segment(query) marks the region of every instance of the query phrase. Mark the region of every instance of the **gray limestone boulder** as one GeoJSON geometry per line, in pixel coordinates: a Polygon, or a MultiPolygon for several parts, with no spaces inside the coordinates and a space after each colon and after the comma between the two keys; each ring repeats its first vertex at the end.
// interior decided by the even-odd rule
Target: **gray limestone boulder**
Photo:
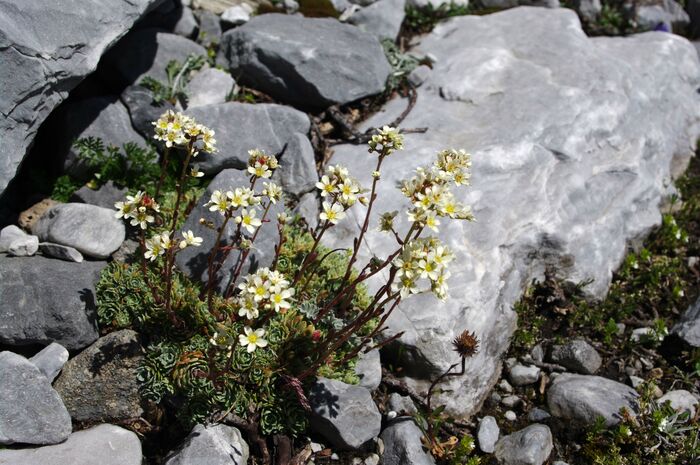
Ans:
{"type": "Polygon", "coordinates": [[[680,4],[674,0],[658,0],[654,1],[636,6],[636,21],[639,26],[645,29],[653,29],[660,25],[665,25],[668,30],[677,30],[686,26],[691,22],[688,14],[680,4]]]}
{"type": "Polygon", "coordinates": [[[423,449],[421,439],[423,435],[421,431],[412,418],[408,417],[400,417],[385,429],[380,436],[384,445],[384,450],[382,456],[382,465],[434,465],[435,461],[433,457],[423,449]]]}
{"type": "Polygon", "coordinates": [[[521,430],[501,438],[496,444],[494,454],[499,464],[506,465],[541,465],[545,463],[549,457],[553,448],[553,441],[551,432],[548,426],[538,424],[533,424],[521,430]]]}
{"type": "Polygon", "coordinates": [[[611,426],[620,422],[620,410],[624,408],[634,415],[637,407],[637,392],[630,387],[609,379],[597,376],[566,374],[561,374],[554,381],[547,392],[547,404],[551,414],[568,422],[572,427],[592,425],[599,416],[604,419],[606,426],[611,426]]]}
{"type": "Polygon", "coordinates": [[[0,256],[0,343],[15,346],[21,346],[37,344],[47,345],[53,342],[58,342],[69,350],[78,350],[95,341],[98,336],[96,317],[95,286],[105,262],[92,262],[74,263],[37,256],[29,258],[12,258],[0,256]]]}
{"type": "MultiPolygon", "coordinates": [[[[593,279],[585,291],[592,297],[604,297],[614,271],[624,258],[628,241],[642,237],[661,221],[658,205],[670,192],[670,179],[681,172],[693,153],[700,126],[700,65],[695,47],[677,35],[653,32],[626,37],[586,37],[573,10],[520,7],[493,14],[462,16],[439,23],[414,51],[435,58],[433,70],[419,89],[416,105],[403,122],[402,128],[429,128],[426,133],[405,135],[406,152],[387,157],[378,189],[378,200],[358,263],[394,250],[395,240],[376,230],[379,214],[395,210],[405,211],[408,204],[395,185],[410,176],[416,167],[432,164],[438,151],[448,148],[463,148],[472,154],[472,186],[455,191],[458,200],[471,206],[477,222],[443,222],[439,236],[453,251],[456,259],[450,263],[449,297],[444,303],[427,294],[406,298],[388,320],[388,335],[404,332],[395,345],[386,349],[386,362],[403,365],[407,383],[420,392],[426,390],[432,378],[451,366],[452,340],[465,329],[476,332],[482,344],[476,356],[467,360],[465,376],[448,379],[435,399],[453,414],[468,415],[477,411],[499,378],[502,357],[517,323],[512,307],[532,279],[541,277],[546,266],[554,266],[562,279],[576,283],[593,279]]],[[[375,160],[363,145],[337,145],[330,163],[344,165],[366,186],[371,185],[371,167],[375,160]]],[[[365,212],[357,207],[328,236],[328,247],[351,246],[365,212]]],[[[408,101],[396,97],[358,128],[362,131],[387,124],[405,109],[408,101]]],[[[405,215],[398,215],[396,225],[403,232],[407,226],[405,215]]]]}
{"type": "Polygon", "coordinates": [[[190,55],[207,57],[206,49],[200,45],[184,37],[162,31],[156,28],[134,29],[105,55],[100,68],[102,77],[106,80],[122,86],[140,84],[144,77],[148,76],[167,84],[166,67],[170,61],[176,60],[183,64],[190,55]]]}
{"type": "MultiPolygon", "coordinates": [[[[200,224],[200,219],[211,222],[218,228],[223,224],[223,216],[217,212],[211,212],[204,204],[209,201],[212,193],[216,190],[225,191],[244,186],[250,186],[249,175],[245,171],[234,169],[225,169],[213,179],[183,225],[182,230],[192,230],[194,235],[202,238],[204,243],[199,247],[189,247],[179,252],[176,256],[176,265],[189,276],[204,283],[208,283],[208,260],[218,232],[200,224]]],[[[274,248],[270,244],[276,244],[279,240],[276,218],[277,214],[284,210],[279,202],[270,209],[269,217],[273,220],[263,223],[259,230],[256,241],[240,274],[239,280],[259,267],[270,266],[274,258],[274,248]]],[[[217,275],[217,289],[223,291],[233,278],[234,269],[240,258],[239,251],[234,249],[228,256],[217,275]]],[[[228,221],[221,243],[229,244],[237,228],[236,222],[228,221]]]]}
{"type": "Polygon", "coordinates": [[[188,109],[208,105],[224,103],[234,87],[235,82],[231,75],[226,72],[216,68],[206,68],[195,73],[191,78],[186,88],[188,109]]]}
{"type": "Polygon", "coordinates": [[[516,386],[522,386],[536,383],[539,379],[541,371],[537,366],[516,364],[509,369],[509,378],[512,384],[516,386]]]}
{"type": "Polygon", "coordinates": [[[396,412],[400,416],[411,416],[417,413],[418,411],[412,399],[408,396],[402,396],[397,393],[392,393],[389,397],[387,404],[388,410],[396,412]]]}
{"type": "Polygon", "coordinates": [[[342,104],[383,92],[390,69],[381,45],[373,36],[353,26],[341,23],[332,18],[306,18],[299,16],[276,14],[266,14],[255,17],[244,25],[226,32],[222,38],[219,61],[228,65],[234,77],[240,76],[244,82],[267,93],[280,100],[304,107],[323,107],[338,103],[342,104]]]}
{"type": "Polygon", "coordinates": [[[16,443],[41,445],[61,443],[71,434],[72,428],[70,416],[57,392],[52,388],[50,382],[35,365],[20,355],[6,351],[0,353],[0,445],[7,445],[16,443]]]}
{"type": "Polygon", "coordinates": [[[36,0],[29,2],[22,0],[1,0],[0,5],[0,80],[2,84],[0,91],[0,132],[4,136],[0,150],[0,194],[4,191],[31,146],[38,129],[47,116],[67,97],[70,91],[86,76],[94,71],[103,53],[131,28],[135,21],[161,0],[117,0],[106,2],[99,0],[36,0]]]}
{"type": "Polygon", "coordinates": [[[32,228],[32,232],[45,242],[51,242],[75,248],[83,254],[90,257],[102,259],[107,258],[120,247],[125,238],[125,227],[123,221],[115,217],[115,210],[92,205],[79,203],[68,203],[56,205],[44,214],[32,228]]]}
{"type": "Polygon", "coordinates": [[[56,378],[69,358],[69,353],[64,347],[55,342],[50,344],[28,360],[36,366],[45,377],[51,382],[56,378]]]}
{"type": "Polygon", "coordinates": [[[696,348],[700,347],[700,299],[699,299],[686,310],[677,324],[672,328],[671,333],[673,335],[680,338],[685,344],[696,348]]]}
{"type": "Polygon", "coordinates": [[[675,410],[683,412],[689,412],[690,418],[694,417],[697,407],[700,402],[697,396],[686,390],[680,389],[669,391],[657,400],[658,404],[662,404],[669,401],[671,407],[675,410]]]}
{"type": "Polygon", "coordinates": [[[356,26],[360,29],[371,34],[380,40],[385,39],[389,39],[395,41],[400,31],[405,15],[405,6],[406,0],[378,0],[370,5],[362,8],[350,16],[348,22],[356,26]]]}
{"type": "Polygon", "coordinates": [[[153,142],[153,138],[155,133],[153,123],[164,113],[169,110],[177,111],[174,105],[169,102],[160,102],[157,106],[153,101],[153,91],[139,85],[133,85],[127,87],[121,94],[120,99],[127,109],[134,129],[147,140],[153,142]]]}
{"type": "Polygon", "coordinates": [[[249,456],[249,447],[243,439],[239,430],[230,426],[219,424],[210,426],[196,425],[184,442],[177,450],[172,452],[166,460],[165,465],[247,465],[249,456]]]}
{"type": "Polygon", "coordinates": [[[602,360],[596,349],[585,341],[580,339],[570,341],[562,345],[556,345],[551,348],[550,361],[573,371],[584,374],[593,374],[598,371],[602,363],[602,360]]]}
{"type": "Polygon", "coordinates": [[[278,181],[287,192],[298,196],[313,189],[318,179],[313,148],[307,136],[310,128],[310,122],[308,116],[292,108],[274,104],[248,104],[231,102],[222,104],[197,107],[187,111],[188,115],[194,117],[197,121],[214,129],[216,134],[218,152],[212,155],[203,153],[199,155],[196,162],[204,173],[214,175],[227,168],[243,169],[247,166],[249,150],[257,148],[278,156],[280,166],[277,171],[278,181]]]}
{"type": "Polygon", "coordinates": [[[0,231],[0,253],[5,252],[13,256],[31,256],[35,254],[39,247],[38,237],[33,235],[28,234],[18,227],[14,225],[8,225],[0,231]]]}
{"type": "Polygon", "coordinates": [[[142,453],[140,440],[136,434],[120,427],[107,424],[102,424],[88,429],[71,434],[66,441],[60,444],[36,448],[31,448],[15,450],[0,450],[0,465],[35,465],[40,464],[63,465],[94,465],[98,463],[102,465],[142,465],[142,453]]]}
{"type": "Polygon", "coordinates": [[[500,429],[497,424],[496,419],[492,416],[485,416],[478,422],[477,437],[479,448],[483,453],[493,453],[500,434],[500,429]]]}
{"type": "Polygon", "coordinates": [[[355,450],[360,449],[368,445],[372,439],[378,436],[381,430],[381,416],[373,400],[369,390],[360,386],[349,385],[339,381],[319,378],[311,388],[309,394],[309,400],[312,410],[310,421],[313,430],[327,439],[336,450],[355,450]]]}
{"type": "Polygon", "coordinates": [[[173,28],[173,33],[189,39],[195,39],[198,31],[198,24],[193,12],[190,7],[182,7],[179,12],[178,18],[173,28]]]}
{"type": "Polygon", "coordinates": [[[242,3],[239,5],[235,5],[225,10],[221,16],[221,23],[225,29],[229,29],[247,23],[250,19],[254,9],[246,3],[242,3]]]}
{"type": "Polygon", "coordinates": [[[140,417],[143,413],[137,378],[137,370],[143,359],[143,350],[138,333],[131,330],[121,330],[109,334],[101,338],[66,363],[61,374],[53,386],[61,396],[73,420],[83,422],[117,422],[140,417]]]}
{"type": "Polygon", "coordinates": [[[573,0],[573,7],[579,14],[583,19],[591,23],[595,22],[602,10],[602,5],[601,0],[573,0]]]}
{"type": "Polygon", "coordinates": [[[207,10],[197,10],[195,13],[199,23],[199,31],[197,41],[204,46],[208,46],[211,44],[216,44],[220,43],[222,34],[222,28],[220,22],[220,17],[216,14],[207,10]]]}
{"type": "Polygon", "coordinates": [[[124,200],[127,193],[127,189],[116,186],[113,181],[110,180],[95,190],[87,186],[82,187],[72,194],[70,201],[72,202],[89,204],[109,209],[113,209],[116,202],[124,200]]]}

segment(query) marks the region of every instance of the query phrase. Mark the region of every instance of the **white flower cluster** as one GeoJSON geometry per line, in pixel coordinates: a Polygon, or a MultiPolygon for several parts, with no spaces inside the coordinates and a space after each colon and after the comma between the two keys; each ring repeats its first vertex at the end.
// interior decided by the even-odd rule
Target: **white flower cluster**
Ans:
{"type": "Polygon", "coordinates": [[[373,135],[368,144],[370,153],[373,152],[380,154],[388,155],[397,150],[402,150],[404,146],[404,142],[403,135],[399,134],[399,129],[387,126],[382,127],[384,128],[378,129],[377,134],[373,135]]]}
{"type": "MultiPolygon", "coordinates": [[[[164,254],[175,245],[168,232],[165,232],[153,235],[151,238],[145,241],[146,252],[144,254],[144,258],[154,261],[159,256],[164,254]]],[[[182,239],[179,243],[179,248],[183,249],[189,246],[201,246],[203,239],[194,235],[193,231],[189,230],[182,233],[182,239]]]]}
{"type": "Polygon", "coordinates": [[[126,200],[114,203],[117,210],[115,214],[115,218],[123,218],[130,221],[131,226],[138,226],[142,229],[147,229],[148,225],[155,221],[155,213],[160,213],[160,207],[156,201],[144,192],[139,191],[134,195],[127,195],[126,200]]]}
{"type": "Polygon", "coordinates": [[[254,273],[247,276],[244,281],[238,286],[241,291],[237,298],[237,303],[239,307],[239,316],[244,316],[249,320],[257,318],[261,310],[271,310],[278,312],[285,310],[291,307],[291,299],[294,294],[294,288],[290,287],[290,282],[286,279],[282,273],[265,267],[259,269],[254,273]]]}
{"type": "Polygon", "coordinates": [[[249,157],[247,171],[252,175],[257,177],[266,179],[271,177],[274,171],[279,166],[277,158],[273,155],[269,155],[258,149],[254,149],[248,151],[249,157]]]}
{"type": "MultiPolygon", "coordinates": [[[[245,347],[248,353],[254,352],[258,347],[263,348],[268,345],[268,341],[264,339],[265,334],[265,330],[261,328],[254,330],[248,326],[244,326],[244,333],[238,336],[239,344],[245,347]]],[[[227,356],[230,357],[234,340],[225,329],[220,333],[216,331],[209,340],[210,344],[216,347],[222,348],[227,350],[227,356]]]]}
{"type": "Polygon", "coordinates": [[[401,192],[413,203],[413,208],[407,212],[410,221],[429,228],[437,232],[440,224],[438,217],[446,217],[465,220],[473,220],[473,216],[469,207],[456,201],[454,194],[450,190],[450,184],[461,185],[468,185],[469,177],[470,157],[465,151],[446,150],[439,153],[436,163],[428,169],[418,168],[414,177],[402,183],[401,192]]]}
{"type": "Polygon", "coordinates": [[[350,176],[347,168],[340,165],[329,165],[321,179],[316,185],[324,199],[322,207],[323,211],[320,215],[321,220],[327,221],[331,224],[336,224],[345,217],[345,211],[354,205],[358,201],[364,204],[367,204],[367,199],[360,195],[363,190],[358,181],[350,176]]]}
{"type": "Polygon", "coordinates": [[[454,258],[452,252],[435,237],[414,239],[405,244],[399,256],[394,259],[392,263],[396,270],[395,280],[392,284],[392,290],[395,292],[399,291],[402,298],[420,292],[419,279],[429,280],[431,290],[439,299],[444,300],[447,295],[447,280],[450,275],[446,265],[454,258]]]}
{"type": "Polygon", "coordinates": [[[168,110],[160,116],[158,120],[152,123],[155,127],[155,134],[154,138],[164,142],[167,147],[185,147],[191,144],[195,151],[194,156],[200,151],[211,153],[217,152],[216,141],[213,130],[203,125],[197,123],[194,119],[179,112],[168,110]]]}

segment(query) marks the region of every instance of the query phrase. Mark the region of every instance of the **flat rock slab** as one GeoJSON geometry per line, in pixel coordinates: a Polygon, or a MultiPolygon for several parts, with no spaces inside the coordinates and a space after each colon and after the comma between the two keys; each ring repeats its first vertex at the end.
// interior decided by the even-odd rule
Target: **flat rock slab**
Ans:
{"type": "Polygon", "coordinates": [[[301,16],[277,14],[266,14],[255,17],[244,25],[226,32],[222,37],[218,61],[228,65],[234,77],[239,76],[252,86],[261,90],[282,101],[303,107],[325,107],[336,103],[343,104],[383,91],[390,69],[379,41],[371,34],[331,18],[305,18],[301,16]]]}
{"type": "Polygon", "coordinates": [[[89,429],[71,434],[65,443],[33,449],[11,450],[0,450],[0,465],[35,465],[40,464],[63,465],[94,465],[98,463],[102,465],[142,465],[142,459],[141,444],[137,434],[114,425],[102,424],[89,429]]]}
{"type": "Polygon", "coordinates": [[[85,422],[117,422],[139,417],[143,414],[137,378],[137,370],[143,359],[143,350],[138,334],[131,330],[121,330],[109,334],[101,338],[66,363],[61,374],[53,385],[61,396],[73,420],[85,422]]]}
{"type": "Polygon", "coordinates": [[[688,345],[696,348],[700,347],[700,298],[696,302],[685,311],[680,320],[672,329],[671,333],[684,341],[688,345]]]}
{"type": "Polygon", "coordinates": [[[21,346],[37,344],[47,345],[53,342],[58,342],[69,350],[78,350],[94,342],[98,337],[95,297],[95,285],[106,262],[92,262],[74,263],[37,256],[33,257],[12,258],[0,256],[0,343],[15,346],[21,346]]]}
{"type": "Polygon", "coordinates": [[[75,248],[84,255],[102,259],[107,258],[120,247],[125,238],[125,227],[123,221],[115,217],[115,210],[82,203],[68,203],[57,205],[46,212],[34,226],[32,230],[42,241],[55,243],[75,248]]]}
{"type": "Polygon", "coordinates": [[[168,457],[164,465],[247,465],[249,456],[249,447],[243,439],[239,430],[230,426],[219,424],[210,426],[196,425],[182,445],[168,457]]]}
{"type": "Polygon", "coordinates": [[[310,129],[310,122],[307,115],[290,107],[273,104],[247,104],[231,102],[194,108],[187,111],[188,115],[195,118],[198,122],[214,129],[216,134],[218,152],[214,154],[200,154],[195,161],[204,173],[214,175],[227,168],[243,169],[247,166],[249,149],[259,149],[278,156],[280,164],[276,178],[286,191],[297,196],[314,189],[315,184],[318,180],[313,148],[307,136],[310,129]]]}
{"type": "Polygon", "coordinates": [[[50,382],[36,366],[25,358],[11,352],[0,352],[0,445],[7,445],[16,443],[44,445],[62,442],[71,434],[72,428],[70,416],[57,392],[52,388],[50,382]]]}
{"type": "MultiPolygon", "coordinates": [[[[598,298],[606,293],[613,273],[625,255],[627,240],[641,237],[660,222],[659,201],[668,194],[672,168],[677,174],[694,152],[700,124],[700,66],[695,48],[683,38],[670,34],[653,32],[622,38],[587,38],[576,15],[572,10],[520,7],[489,15],[457,17],[443,22],[422,40],[417,52],[435,56],[434,68],[418,91],[417,103],[401,126],[405,128],[429,128],[425,134],[406,134],[406,152],[389,156],[383,169],[376,205],[360,263],[375,254],[383,258],[396,244],[391,236],[375,231],[380,213],[407,210],[407,203],[395,184],[411,175],[416,167],[432,164],[439,149],[463,148],[472,154],[472,186],[457,193],[458,200],[472,206],[476,223],[442,221],[440,236],[457,256],[450,264],[449,297],[444,304],[428,294],[405,299],[389,320],[390,334],[405,331],[391,361],[404,366],[408,384],[420,391],[426,390],[430,380],[457,360],[452,354],[452,340],[464,330],[474,331],[481,341],[479,354],[467,361],[466,374],[446,381],[435,400],[453,414],[466,415],[476,412],[499,376],[501,355],[506,351],[517,320],[511,308],[534,277],[542,277],[545,266],[553,266],[563,278],[575,282],[594,280],[585,290],[598,298]]],[[[370,173],[375,161],[364,146],[337,145],[331,162],[345,165],[366,186],[371,185],[370,173]]],[[[359,207],[335,231],[329,247],[349,246],[365,213],[359,207]]],[[[360,128],[382,127],[406,108],[406,100],[394,99],[360,128]]],[[[398,231],[406,231],[407,220],[402,212],[397,219],[398,231]]]]}
{"type": "Polygon", "coordinates": [[[550,357],[550,361],[565,367],[570,370],[584,374],[594,374],[601,366],[602,360],[595,348],[583,340],[569,341],[562,345],[553,345],[550,357]]]}
{"type": "Polygon", "coordinates": [[[360,386],[349,385],[341,381],[319,378],[310,390],[309,401],[312,409],[311,420],[312,429],[326,438],[332,446],[338,450],[355,450],[366,446],[374,437],[378,436],[381,430],[381,416],[373,400],[369,390],[360,386]]]}
{"type": "Polygon", "coordinates": [[[160,0],[117,0],[106,2],[102,0],[34,0],[30,3],[23,0],[1,0],[0,5],[0,44],[0,81],[2,85],[0,92],[0,131],[3,135],[3,142],[0,148],[0,195],[14,176],[21,162],[31,145],[39,127],[52,110],[65,100],[69,92],[86,76],[95,70],[102,54],[132,27],[133,23],[160,0]]]}
{"type": "Polygon", "coordinates": [[[423,450],[422,441],[423,433],[414,421],[412,417],[401,417],[391,424],[382,432],[381,437],[384,444],[384,451],[382,455],[382,465],[435,465],[435,460],[431,455],[423,450]]]}
{"type": "Polygon", "coordinates": [[[637,407],[637,392],[630,387],[609,379],[597,376],[566,374],[558,375],[547,392],[547,402],[550,413],[554,416],[566,420],[573,426],[587,426],[593,424],[599,416],[604,419],[606,426],[616,425],[621,420],[620,412],[623,407],[634,415],[637,407]]]}

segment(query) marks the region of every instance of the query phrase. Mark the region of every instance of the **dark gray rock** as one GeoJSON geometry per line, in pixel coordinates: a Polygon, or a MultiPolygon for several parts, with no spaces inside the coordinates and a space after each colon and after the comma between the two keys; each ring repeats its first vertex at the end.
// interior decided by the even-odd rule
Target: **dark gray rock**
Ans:
{"type": "Polygon", "coordinates": [[[525,365],[518,364],[509,369],[509,379],[513,385],[518,386],[533,384],[538,381],[541,371],[537,366],[531,365],[525,365]]]}
{"type": "Polygon", "coordinates": [[[551,415],[546,411],[542,409],[538,408],[533,408],[528,414],[527,418],[531,422],[541,422],[551,417],[551,415]]]}
{"type": "Polygon", "coordinates": [[[141,443],[137,435],[130,431],[110,424],[104,424],[71,434],[64,443],[45,447],[14,450],[0,450],[0,465],[35,465],[40,464],[63,465],[94,465],[98,463],[102,465],[142,465],[141,443]]]}
{"type": "Polygon", "coordinates": [[[21,229],[14,225],[8,225],[0,231],[0,253],[5,252],[14,256],[31,256],[35,254],[39,247],[39,242],[37,236],[27,234],[21,229]]]}
{"type": "Polygon", "coordinates": [[[423,450],[421,438],[423,434],[412,418],[408,417],[401,417],[391,424],[382,432],[381,437],[384,444],[384,450],[382,456],[382,465],[434,465],[435,461],[432,456],[423,450]]]}
{"type": "Polygon", "coordinates": [[[36,366],[43,375],[51,382],[56,378],[69,358],[69,353],[64,347],[55,342],[50,344],[28,360],[36,366]]]}
{"type": "Polygon", "coordinates": [[[573,0],[573,7],[579,14],[583,19],[591,23],[595,22],[602,10],[602,5],[600,0],[573,0]]]}
{"type": "Polygon", "coordinates": [[[688,0],[686,3],[686,10],[689,16],[690,24],[688,28],[688,35],[692,38],[696,38],[700,36],[700,0],[688,0]]]}
{"type": "Polygon", "coordinates": [[[113,209],[116,202],[124,200],[127,193],[127,189],[118,187],[110,180],[97,189],[92,189],[85,185],[71,195],[70,201],[72,202],[89,204],[109,209],[113,209]]]}
{"type": "Polygon", "coordinates": [[[72,262],[79,263],[83,261],[83,255],[75,248],[58,244],[44,242],[39,244],[39,249],[44,256],[72,262]]]}
{"type": "Polygon", "coordinates": [[[350,16],[348,22],[356,26],[360,29],[375,36],[378,40],[387,39],[395,41],[400,31],[401,26],[405,16],[405,6],[406,0],[379,0],[374,3],[361,9],[350,16]]]}
{"type": "Polygon", "coordinates": [[[0,256],[0,343],[15,346],[38,344],[47,345],[53,342],[58,342],[69,350],[78,350],[88,345],[98,338],[96,319],[95,295],[94,286],[105,263],[95,262],[71,263],[37,256],[29,258],[12,258],[0,256]]]}
{"type": "Polygon", "coordinates": [[[249,456],[249,447],[243,439],[239,430],[230,426],[219,424],[210,426],[196,425],[180,447],[167,458],[165,465],[247,465],[249,456]]]}
{"type": "Polygon", "coordinates": [[[369,444],[372,439],[378,436],[381,430],[381,416],[371,396],[370,391],[363,387],[350,385],[334,380],[319,378],[310,390],[309,399],[312,408],[311,421],[311,426],[314,431],[326,438],[333,447],[338,450],[355,450],[360,449],[369,444]]]}
{"type": "Polygon", "coordinates": [[[554,416],[567,421],[572,427],[592,425],[598,416],[604,419],[606,426],[611,426],[620,422],[620,409],[625,408],[633,415],[637,407],[637,392],[628,386],[606,378],[597,376],[566,374],[558,375],[547,392],[547,403],[550,413],[554,416]]]}
{"type": "Polygon", "coordinates": [[[73,247],[85,255],[96,258],[107,258],[120,247],[125,238],[125,227],[123,222],[114,216],[114,210],[87,204],[74,203],[56,205],[44,214],[34,226],[32,231],[43,241],[73,247]]]}
{"type": "Polygon", "coordinates": [[[196,162],[204,173],[214,175],[227,168],[245,169],[249,157],[248,151],[256,148],[264,150],[268,153],[278,155],[280,167],[277,171],[277,178],[285,191],[294,195],[300,195],[313,189],[318,180],[313,149],[306,135],[309,131],[310,123],[307,115],[289,107],[272,104],[247,104],[231,102],[225,104],[205,106],[191,109],[187,113],[201,123],[214,129],[216,134],[218,152],[212,155],[201,153],[196,162]]]}
{"type": "Polygon", "coordinates": [[[139,84],[144,77],[149,76],[167,84],[166,66],[170,61],[176,60],[183,64],[190,55],[207,57],[206,49],[200,45],[179,35],[163,32],[155,28],[133,30],[105,55],[101,67],[102,77],[110,82],[123,86],[139,84]]]}
{"type": "Polygon", "coordinates": [[[549,427],[539,424],[533,424],[517,432],[511,434],[502,438],[496,443],[495,450],[495,456],[499,463],[505,465],[542,465],[549,457],[553,448],[553,440],[549,427]]]}
{"type": "Polygon", "coordinates": [[[666,402],[669,402],[671,407],[675,410],[683,412],[689,412],[691,418],[694,417],[697,406],[700,402],[698,398],[690,392],[682,389],[669,391],[657,400],[660,405],[666,402]]]}
{"type": "MultiPolygon", "coordinates": [[[[246,172],[235,169],[226,169],[220,173],[212,180],[204,194],[199,200],[187,219],[182,230],[192,230],[194,235],[202,238],[204,243],[199,247],[189,247],[179,252],[176,256],[176,265],[189,276],[204,283],[208,283],[208,261],[217,233],[213,230],[200,224],[200,218],[213,222],[217,229],[223,222],[223,216],[217,212],[210,212],[208,208],[203,206],[208,201],[215,190],[227,191],[236,188],[250,185],[249,176],[246,172]]],[[[279,237],[276,220],[277,213],[284,211],[279,202],[270,209],[269,217],[274,221],[262,223],[257,238],[239,277],[240,279],[259,267],[270,266],[274,257],[274,248],[268,245],[278,243],[279,237]]],[[[234,250],[228,256],[217,275],[217,288],[221,291],[227,286],[232,278],[235,266],[239,259],[239,250],[234,250]]],[[[229,220],[222,238],[229,244],[237,228],[235,222],[229,220]]]]}
{"type": "Polygon", "coordinates": [[[62,442],[69,436],[72,430],[70,417],[61,399],[48,380],[37,367],[20,355],[5,351],[0,353],[0,446],[17,443],[42,445],[62,442]]]}
{"type": "Polygon", "coordinates": [[[681,339],[685,344],[696,348],[700,347],[700,299],[699,299],[685,311],[676,325],[671,329],[671,334],[681,339]]]}
{"type": "Polygon", "coordinates": [[[268,14],[254,17],[250,22],[227,32],[223,35],[219,59],[222,63],[228,63],[234,77],[240,76],[246,83],[263,91],[280,100],[305,107],[323,107],[338,103],[347,103],[383,91],[390,69],[382,48],[376,38],[352,26],[327,18],[314,18],[277,14],[268,14]]]}
{"type": "Polygon", "coordinates": [[[379,350],[375,349],[367,353],[362,353],[358,358],[355,368],[355,372],[360,379],[359,385],[365,387],[371,391],[375,389],[380,385],[382,377],[382,370],[379,350]]]}
{"type": "Polygon", "coordinates": [[[119,97],[128,110],[134,129],[147,140],[151,141],[155,133],[153,123],[164,113],[169,110],[176,110],[175,106],[169,102],[162,102],[157,105],[153,103],[153,92],[139,85],[134,85],[126,88],[119,97]]]}
{"type": "Polygon", "coordinates": [[[556,345],[552,347],[550,358],[551,362],[558,364],[570,370],[584,374],[593,374],[598,371],[602,363],[602,360],[596,349],[585,341],[580,339],[567,342],[562,345],[556,345]]]}
{"type": "Polygon", "coordinates": [[[208,105],[224,103],[231,92],[235,84],[234,79],[226,72],[216,68],[206,68],[194,74],[187,85],[187,105],[188,109],[208,105]]]}
{"type": "Polygon", "coordinates": [[[216,44],[220,43],[222,34],[222,29],[219,16],[211,11],[203,10],[197,10],[195,14],[199,22],[199,31],[197,41],[204,46],[208,46],[211,44],[216,44]]]}
{"type": "Polygon", "coordinates": [[[127,142],[133,142],[142,147],[146,147],[146,140],[133,128],[127,109],[119,100],[117,96],[100,96],[77,101],[66,106],[61,116],[63,125],[62,140],[58,141],[66,150],[66,156],[64,164],[64,169],[75,177],[88,177],[92,175],[91,169],[84,160],[80,159],[80,152],[72,145],[75,140],[90,137],[97,137],[103,142],[105,147],[115,146],[121,149],[127,142]]]}
{"type": "Polygon", "coordinates": [[[173,28],[173,33],[189,39],[195,39],[198,31],[198,24],[192,11],[189,7],[182,7],[179,13],[179,17],[173,28]]]}
{"type": "Polygon", "coordinates": [[[138,334],[131,330],[122,330],[108,334],[101,338],[66,363],[61,374],[53,386],[61,396],[73,420],[84,422],[117,422],[139,417],[143,414],[136,371],[143,359],[143,350],[138,334]]]}
{"type": "Polygon", "coordinates": [[[0,44],[0,81],[2,85],[0,91],[0,131],[3,135],[3,142],[0,148],[0,195],[14,175],[32,143],[38,129],[47,116],[67,97],[70,91],[86,76],[95,70],[103,52],[125,34],[142,14],[160,0],[118,0],[106,2],[99,0],[69,0],[63,3],[52,0],[35,0],[30,3],[22,0],[1,0],[0,5],[0,44]]]}
{"type": "Polygon", "coordinates": [[[493,453],[495,449],[495,445],[499,438],[500,432],[496,419],[492,416],[484,416],[479,422],[477,432],[477,437],[479,448],[483,453],[493,453]]]}

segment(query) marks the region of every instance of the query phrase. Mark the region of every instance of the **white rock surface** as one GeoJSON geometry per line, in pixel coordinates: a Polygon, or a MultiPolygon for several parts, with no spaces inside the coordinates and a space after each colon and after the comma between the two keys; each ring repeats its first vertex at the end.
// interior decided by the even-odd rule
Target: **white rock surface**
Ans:
{"type": "MultiPolygon", "coordinates": [[[[448,412],[465,416],[476,411],[500,373],[500,358],[516,325],[512,306],[532,278],[540,276],[546,264],[556,266],[563,277],[575,282],[594,278],[587,290],[592,295],[602,297],[624,255],[627,240],[640,237],[661,221],[658,204],[667,193],[672,171],[679,172],[692,154],[699,129],[700,102],[696,90],[700,83],[700,66],[694,46],[679,36],[653,32],[625,38],[588,38],[582,31],[578,17],[572,10],[521,7],[490,15],[457,17],[440,24],[422,40],[418,52],[436,57],[433,71],[418,91],[417,104],[401,126],[405,128],[429,127],[427,133],[406,136],[407,151],[388,158],[378,192],[381,200],[375,214],[407,208],[395,184],[410,175],[416,166],[431,164],[437,151],[451,147],[467,149],[473,156],[472,186],[460,194],[461,200],[472,205],[477,222],[446,224],[440,235],[456,254],[451,270],[449,299],[443,304],[429,295],[406,299],[388,321],[392,332],[405,331],[400,341],[409,383],[420,391],[427,389],[428,379],[455,362],[450,342],[467,327],[481,338],[480,352],[467,362],[466,375],[444,383],[436,402],[446,403],[448,412]]],[[[331,162],[345,164],[366,186],[370,184],[368,164],[374,163],[363,146],[337,145],[331,162]]],[[[362,211],[358,209],[336,229],[331,245],[348,245],[362,211]]],[[[374,231],[375,216],[366,239],[371,252],[383,256],[393,245],[391,237],[374,231]]],[[[385,125],[406,107],[406,101],[394,100],[362,127],[385,125]]],[[[369,253],[365,247],[361,255],[367,260],[369,253]]]]}

